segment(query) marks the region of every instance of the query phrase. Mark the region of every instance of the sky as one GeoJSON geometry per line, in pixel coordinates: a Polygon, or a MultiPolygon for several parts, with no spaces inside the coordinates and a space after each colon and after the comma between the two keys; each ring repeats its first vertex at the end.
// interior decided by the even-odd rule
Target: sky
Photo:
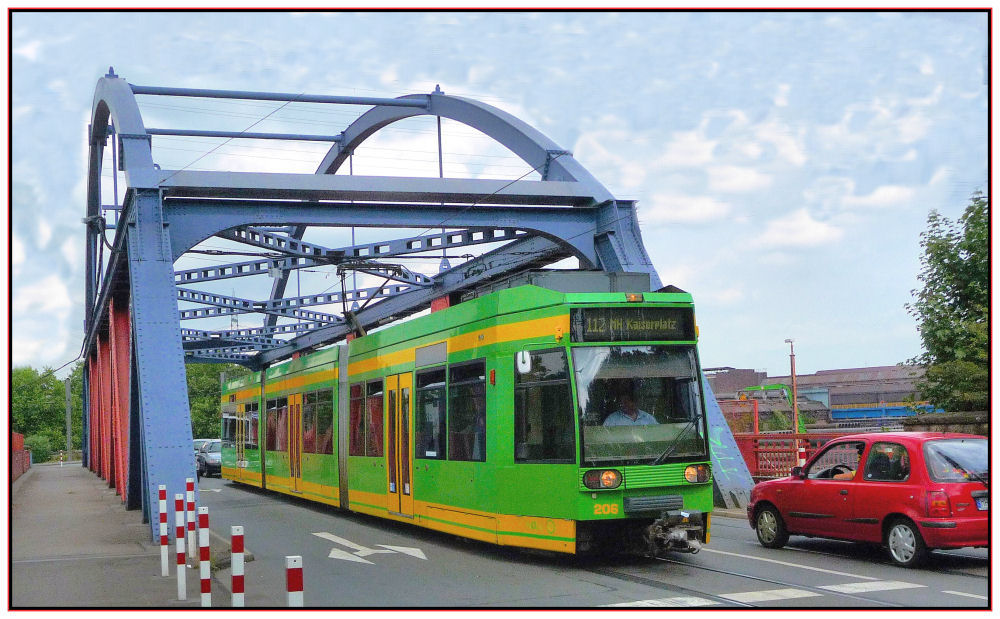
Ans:
{"type": "MultiPolygon", "coordinates": [[[[975,191],[987,192],[988,133],[987,14],[983,12],[611,12],[121,13],[17,12],[11,20],[11,308],[13,365],[55,368],[73,359],[80,350],[84,312],[84,227],[87,156],[86,134],[96,83],[113,66],[117,75],[141,85],[384,97],[441,90],[487,103],[517,116],[571,152],[617,199],[636,200],[644,244],[662,281],[694,294],[703,367],[754,368],[776,376],[789,374],[789,337],[795,342],[797,372],[897,364],[921,353],[915,319],[906,312],[920,269],[920,237],[932,209],[957,220],[975,191]]],[[[145,126],[337,134],[365,109],[309,106],[144,97],[139,104],[145,126]]],[[[326,149],[318,144],[235,143],[201,138],[155,137],[152,155],[160,167],[313,173],[326,149]]],[[[385,129],[355,156],[354,174],[437,176],[434,119],[424,118],[385,129]]],[[[466,127],[445,120],[441,129],[445,175],[515,179],[531,171],[507,151],[466,127]]],[[[340,283],[318,270],[291,284],[317,291],[340,283]]],[[[311,232],[313,242],[345,243],[344,230],[311,232]]],[[[110,159],[102,182],[106,203],[114,200],[110,159]]],[[[431,263],[408,267],[434,273],[431,263]]]]}

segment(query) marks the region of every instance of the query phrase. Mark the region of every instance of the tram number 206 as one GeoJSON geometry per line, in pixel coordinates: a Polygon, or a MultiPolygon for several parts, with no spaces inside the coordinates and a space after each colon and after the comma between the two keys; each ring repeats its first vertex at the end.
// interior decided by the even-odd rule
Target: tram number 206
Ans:
{"type": "Polygon", "coordinates": [[[594,510],[594,515],[599,515],[618,514],[619,510],[619,506],[616,504],[596,504],[593,506],[594,510]]]}

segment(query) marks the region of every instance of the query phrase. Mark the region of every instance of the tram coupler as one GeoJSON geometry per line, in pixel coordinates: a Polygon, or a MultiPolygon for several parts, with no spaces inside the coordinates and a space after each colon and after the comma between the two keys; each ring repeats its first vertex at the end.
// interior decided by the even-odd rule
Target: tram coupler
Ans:
{"type": "Polygon", "coordinates": [[[660,517],[646,528],[645,536],[651,556],[655,557],[669,551],[695,554],[700,551],[705,521],[703,513],[699,511],[678,510],[662,511],[660,517]]]}

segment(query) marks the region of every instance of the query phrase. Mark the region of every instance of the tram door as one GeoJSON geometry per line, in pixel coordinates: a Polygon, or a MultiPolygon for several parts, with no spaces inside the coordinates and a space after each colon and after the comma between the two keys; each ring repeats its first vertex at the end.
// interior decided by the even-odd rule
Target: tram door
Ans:
{"type": "Polygon", "coordinates": [[[301,492],[302,488],[301,456],[302,440],[302,394],[290,394],[288,398],[288,442],[287,449],[289,464],[289,473],[292,491],[301,492]]]}
{"type": "Polygon", "coordinates": [[[243,481],[246,464],[245,446],[247,441],[246,404],[238,404],[236,407],[234,430],[235,464],[236,467],[235,474],[236,481],[243,481]]]}
{"type": "Polygon", "coordinates": [[[412,374],[408,373],[388,377],[386,381],[387,437],[387,447],[386,451],[388,479],[387,511],[409,516],[413,515],[412,480],[412,454],[410,448],[411,422],[411,402],[412,374]]]}

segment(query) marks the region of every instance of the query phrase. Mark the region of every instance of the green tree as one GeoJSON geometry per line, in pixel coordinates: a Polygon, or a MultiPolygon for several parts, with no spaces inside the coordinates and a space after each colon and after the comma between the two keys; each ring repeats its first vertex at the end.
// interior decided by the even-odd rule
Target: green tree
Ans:
{"type": "Polygon", "coordinates": [[[918,278],[922,285],[921,289],[912,291],[915,300],[904,307],[916,318],[924,352],[908,362],[926,366],[926,376],[919,386],[923,396],[934,404],[950,411],[987,410],[989,391],[988,321],[989,317],[989,199],[978,192],[972,196],[969,204],[960,218],[954,222],[933,210],[929,213],[927,230],[921,234],[922,266],[918,278]]]}
{"type": "Polygon", "coordinates": [[[48,367],[40,372],[30,367],[15,367],[11,373],[11,429],[26,436],[44,436],[49,438],[51,444],[65,446],[65,384],[55,376],[48,367]]]}
{"type": "Polygon", "coordinates": [[[220,418],[221,376],[223,372],[230,378],[247,373],[246,369],[234,364],[186,364],[188,391],[192,430],[194,438],[219,438],[221,422],[220,418]]]}

